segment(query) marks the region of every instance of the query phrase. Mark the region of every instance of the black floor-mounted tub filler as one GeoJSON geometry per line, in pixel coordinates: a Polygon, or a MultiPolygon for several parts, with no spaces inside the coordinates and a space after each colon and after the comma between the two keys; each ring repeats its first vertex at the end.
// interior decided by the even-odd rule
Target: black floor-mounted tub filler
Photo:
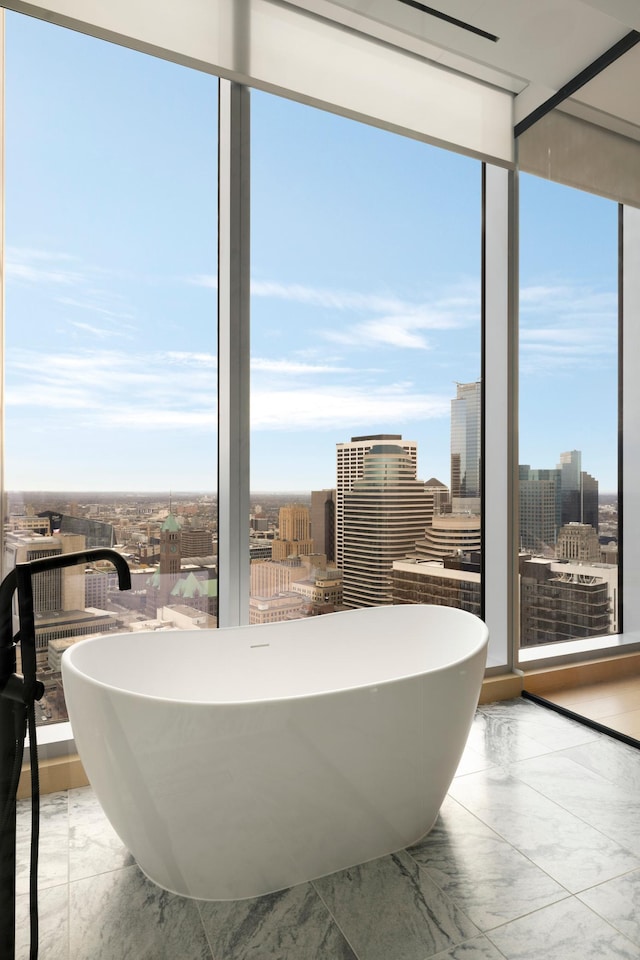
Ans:
{"type": "Polygon", "coordinates": [[[39,787],[35,713],[35,703],[44,695],[44,685],[36,677],[36,648],[32,577],[38,573],[100,560],[109,560],[117,569],[120,590],[131,588],[130,571],[125,559],[113,549],[99,548],[53,556],[17,564],[0,585],[0,956],[5,960],[15,960],[16,830],[16,800],[27,732],[29,739],[31,784],[30,960],[36,960],[38,951],[37,872],[39,823],[39,787]],[[17,674],[17,648],[20,644],[23,674],[17,674]],[[14,610],[17,615],[18,628],[14,635],[14,610]]]}

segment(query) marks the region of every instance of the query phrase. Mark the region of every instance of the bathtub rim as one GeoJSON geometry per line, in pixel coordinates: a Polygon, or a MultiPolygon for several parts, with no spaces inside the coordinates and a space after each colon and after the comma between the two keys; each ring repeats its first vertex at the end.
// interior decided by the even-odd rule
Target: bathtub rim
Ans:
{"type": "MultiPolygon", "coordinates": [[[[376,688],[428,676],[436,676],[440,673],[459,667],[475,659],[484,651],[485,663],[489,639],[489,631],[486,622],[476,615],[464,610],[437,605],[438,609],[449,609],[465,619],[472,618],[478,631],[478,637],[464,654],[434,667],[373,681],[367,681],[356,685],[342,686],[284,696],[222,700],[224,699],[189,699],[182,697],[169,697],[146,693],[100,680],[73,664],[73,653],[78,648],[109,641],[117,637],[127,636],[133,639],[157,635],[157,631],[126,632],[103,634],[82,640],[65,650],[62,656],[62,674],[64,687],[64,675],[67,671],[92,686],[109,693],[146,702],[193,707],[241,707],[294,702],[376,688]]],[[[224,631],[234,631],[256,626],[270,626],[277,627],[278,623],[262,625],[242,625],[237,627],[215,628],[224,631]]],[[[202,633],[196,629],[177,631],[161,631],[165,633],[202,633]]],[[[353,611],[339,611],[323,617],[328,617],[353,611]]],[[[429,606],[431,605],[410,605],[389,605],[390,606],[429,606]]]]}

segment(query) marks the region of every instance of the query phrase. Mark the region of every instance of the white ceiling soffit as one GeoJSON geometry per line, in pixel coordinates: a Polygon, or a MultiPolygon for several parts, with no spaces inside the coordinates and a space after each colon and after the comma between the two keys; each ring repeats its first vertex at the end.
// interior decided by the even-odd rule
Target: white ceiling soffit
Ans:
{"type": "MultiPolygon", "coordinates": [[[[438,18],[399,0],[288,0],[290,2],[433,60],[440,64],[516,94],[513,119],[517,123],[532,112],[633,29],[640,30],[640,0],[422,0],[425,6],[499,38],[495,42],[460,26],[438,18]]],[[[640,136],[640,100],[637,96],[640,74],[640,54],[637,47],[610,66],[566,102],[564,109],[626,135],[640,136]]]]}
{"type": "MultiPolygon", "coordinates": [[[[498,74],[527,83],[536,83],[557,90],[632,29],[625,23],[580,0],[424,0],[425,5],[448,16],[497,36],[497,43],[419,10],[399,0],[330,0],[329,6],[340,7],[359,13],[365,30],[367,21],[374,21],[440,48],[439,62],[447,63],[447,53],[463,59],[466,73],[473,74],[474,64],[491,68],[498,74]]],[[[298,4],[307,8],[315,5],[307,2],[298,4]]]]}
{"type": "Polygon", "coordinates": [[[581,0],[585,4],[595,8],[606,14],[619,20],[623,23],[628,24],[630,29],[635,29],[640,31],[640,5],[637,0],[581,0]]]}

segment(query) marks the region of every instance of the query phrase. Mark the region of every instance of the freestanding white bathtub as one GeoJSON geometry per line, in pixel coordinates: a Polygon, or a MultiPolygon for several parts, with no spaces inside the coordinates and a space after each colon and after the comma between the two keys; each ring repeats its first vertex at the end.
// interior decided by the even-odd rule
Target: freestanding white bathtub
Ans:
{"type": "Polygon", "coordinates": [[[481,620],[461,610],[438,606],[404,605],[363,609],[313,618],[251,627],[109,635],[80,642],[64,652],[62,670],[67,703],[78,750],[88,776],[107,817],[146,875],[160,886],[184,896],[216,901],[255,897],[391,853],[418,840],[431,828],[459,762],[479,697],[489,632],[481,620]]]}

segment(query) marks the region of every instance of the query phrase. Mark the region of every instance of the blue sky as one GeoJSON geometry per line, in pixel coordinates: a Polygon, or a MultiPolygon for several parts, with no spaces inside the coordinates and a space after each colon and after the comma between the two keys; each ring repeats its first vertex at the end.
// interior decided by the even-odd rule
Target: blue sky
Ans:
{"type": "MultiPolygon", "coordinates": [[[[216,485],[216,79],[23,17],[7,13],[7,110],[6,482],[8,489],[111,490],[211,490],[216,485]]],[[[480,163],[259,92],[252,94],[252,490],[305,490],[335,485],[335,443],[369,432],[399,433],[418,442],[418,476],[449,481],[449,414],[456,381],[476,380],[480,374],[480,163]]],[[[583,467],[600,479],[601,490],[614,489],[616,456],[616,205],[585,194],[523,176],[521,258],[522,308],[521,462],[553,467],[563,449],[583,449],[583,467]]]]}

